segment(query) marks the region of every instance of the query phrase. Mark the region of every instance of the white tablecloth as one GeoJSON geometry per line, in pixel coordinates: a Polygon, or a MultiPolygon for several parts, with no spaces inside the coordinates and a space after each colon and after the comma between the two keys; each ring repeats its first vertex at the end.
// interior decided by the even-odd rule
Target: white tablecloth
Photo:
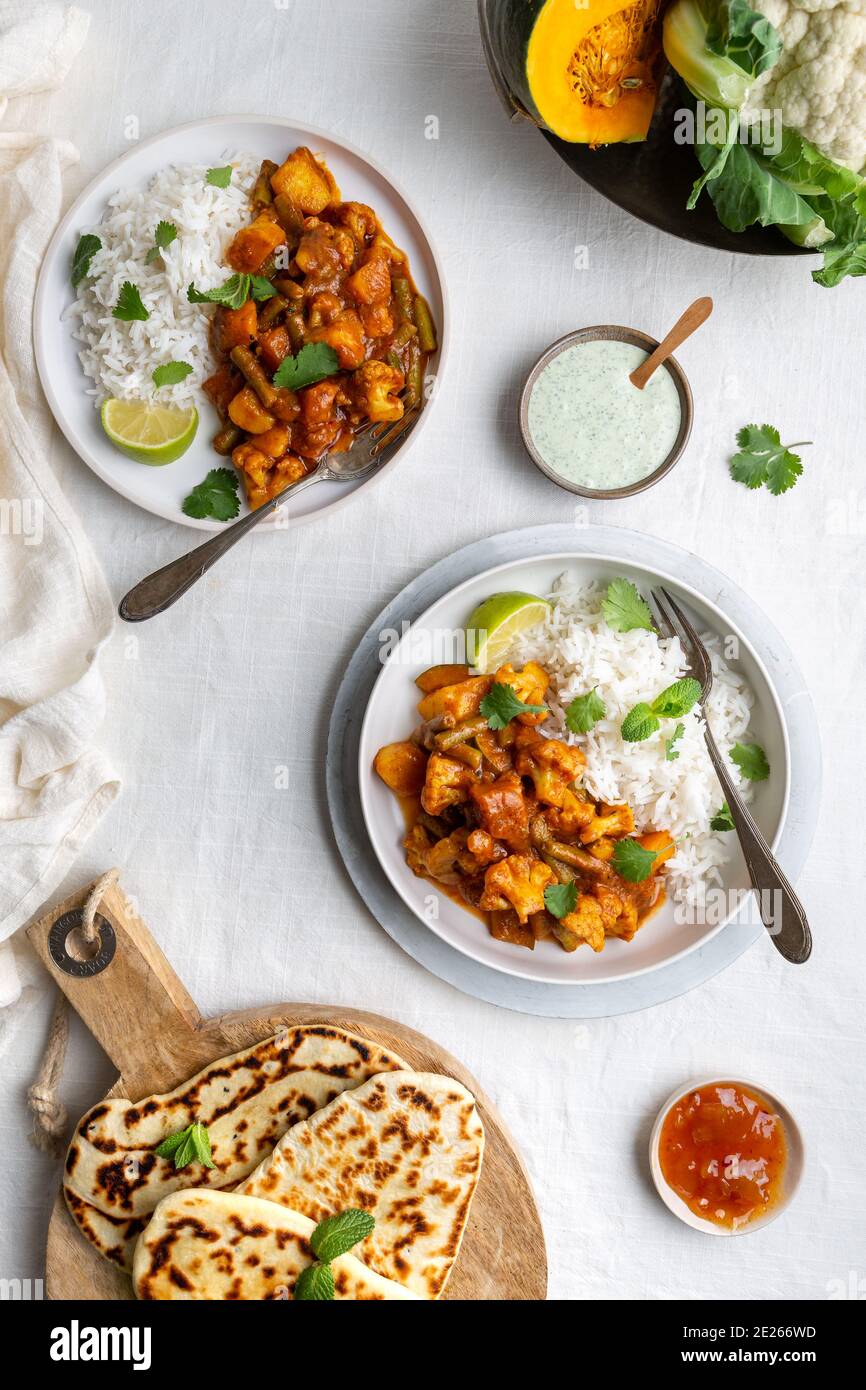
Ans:
{"type": "MultiPolygon", "coordinates": [[[[371,151],[423,208],[446,265],[452,301],[452,359],[435,413],[418,448],[379,489],[325,523],[253,538],[164,618],[117,632],[103,662],[110,700],[104,743],[125,787],[67,882],[69,892],[112,863],[205,1014],[286,998],[350,1003],[400,1018],[457,1052],[499,1105],[521,1143],[546,1224],[552,1295],[564,1298],[825,1298],[866,1278],[864,979],[866,947],[859,906],[863,829],[862,675],[864,664],[862,421],[865,281],[826,291],[814,286],[802,260],[735,257],[684,244],[638,223],[580,184],[532,129],[509,126],[485,74],[470,0],[333,0],[316,5],[276,0],[87,0],[93,19],[88,43],[63,91],[21,110],[15,126],[70,137],[82,151],[69,196],[125,149],[130,116],[144,137],[183,121],[251,109],[321,125],[371,151]],[[665,483],[638,499],[592,507],[591,520],[645,530],[693,549],[745,585],[784,633],[804,669],[818,708],[826,771],[819,832],[801,886],[817,945],[807,968],[787,968],[765,940],[704,988],[647,1013],[578,1025],[517,1016],[474,1001],[432,978],[398,949],[370,917],[346,876],[331,840],[322,795],[327,712],[349,652],[377,610],[414,574],[454,548],[495,531],[567,518],[570,500],[530,466],[517,439],[515,397],[522,375],[544,344],[575,326],[613,320],[660,334],[695,295],[710,293],[717,304],[712,321],[681,354],[697,400],[696,428],[686,459],[665,483]],[[668,1215],[650,1186],[644,1152],[652,1117],[669,1090],[696,1074],[727,1072],[759,1079],[782,1095],[805,1128],[809,1160],[801,1196],[781,1221],[752,1238],[722,1242],[699,1236],[668,1215]],[[787,440],[813,439],[797,489],[780,499],[733,484],[724,465],[737,427],[753,420],[776,423],[787,440]],[[274,787],[279,767],[290,767],[289,791],[274,787]],[[429,115],[439,119],[439,140],[424,138],[429,115]]],[[[24,1097],[47,1027],[48,995],[25,999],[26,1024],[2,1062],[0,1275],[38,1277],[56,1167],[27,1145],[24,1097]]],[[[115,596],[191,543],[192,533],[151,517],[111,493],[56,436],[52,460],[100,556],[115,596]]],[[[63,1090],[72,1114],[85,1109],[112,1079],[109,1063],[76,1023],[63,1090]]]]}

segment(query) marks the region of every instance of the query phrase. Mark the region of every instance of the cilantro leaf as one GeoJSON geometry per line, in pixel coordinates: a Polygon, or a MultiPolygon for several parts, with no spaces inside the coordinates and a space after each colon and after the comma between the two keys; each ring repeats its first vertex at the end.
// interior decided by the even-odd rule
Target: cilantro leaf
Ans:
{"type": "Polygon", "coordinates": [[[185,514],[194,518],[212,517],[221,521],[227,521],[237,516],[240,509],[240,503],[238,495],[239,477],[235,472],[227,468],[218,468],[209,471],[205,479],[193,489],[182,504],[182,509],[185,514]]]}
{"type": "Polygon", "coordinates": [[[130,281],[124,281],[121,287],[117,303],[112,312],[112,316],[122,321],[146,321],[150,316],[142,301],[140,293],[136,286],[130,281]]]}
{"type": "Polygon", "coordinates": [[[250,275],[235,273],[222,285],[207,291],[198,291],[192,282],[188,287],[187,298],[190,303],[214,302],[232,309],[240,309],[250,296],[250,275]]]}
{"type": "Polygon", "coordinates": [[[542,705],[529,705],[520,700],[511,685],[497,682],[493,684],[490,690],[480,703],[480,712],[487,721],[490,729],[497,730],[503,728],[520,713],[547,713],[547,707],[542,705]]]}
{"type": "Polygon", "coordinates": [[[317,1225],[310,1237],[310,1243],[314,1253],[321,1262],[327,1263],[347,1253],[357,1244],[371,1234],[375,1226],[375,1221],[371,1214],[361,1209],[351,1208],[325,1219],[317,1225]]]}
{"type": "Polygon", "coordinates": [[[275,387],[297,390],[330,376],[338,370],[339,360],[335,351],[328,343],[306,343],[296,356],[287,356],[279,365],[272,381],[275,387]]]}
{"type": "Polygon", "coordinates": [[[674,732],[669,738],[665,739],[665,757],[667,761],[677,761],[680,755],[675,749],[675,745],[683,736],[685,732],[685,725],[681,722],[676,725],[674,732]]]}
{"type": "Polygon", "coordinates": [[[642,741],[649,737],[660,728],[660,721],[649,705],[644,702],[640,702],[629,711],[621,725],[621,737],[628,742],[637,742],[642,741]]]}
{"type": "Polygon", "coordinates": [[[155,229],[155,245],[161,249],[164,249],[176,239],[178,234],[175,224],[168,222],[164,220],[160,220],[155,229]]]}
{"type": "Polygon", "coordinates": [[[651,874],[657,856],[655,852],[647,850],[634,839],[624,838],[616,842],[612,857],[613,866],[619,875],[628,882],[637,883],[643,882],[651,874]]]}
{"type": "Polygon", "coordinates": [[[724,801],[721,808],[712,818],[710,822],[710,826],[711,830],[719,832],[726,832],[734,830],[735,826],[728,803],[724,801]]]}
{"type": "Polygon", "coordinates": [[[168,247],[177,237],[177,227],[172,223],[162,220],[156,225],[154,236],[155,245],[149,250],[145,259],[146,264],[150,264],[160,256],[162,251],[168,247]]]}
{"type": "Polygon", "coordinates": [[[100,238],[93,234],[86,234],[81,236],[74,253],[71,270],[71,282],[74,288],[87,276],[93,256],[101,249],[102,245],[100,238]]]}
{"type": "Polygon", "coordinates": [[[574,882],[550,885],[544,890],[544,901],[546,909],[557,919],[561,919],[575,910],[578,900],[578,889],[574,882]]]}
{"type": "Polygon", "coordinates": [[[765,484],[774,495],[780,495],[793,487],[803,470],[800,458],[793,450],[812,442],[804,441],[791,445],[783,445],[778,429],[767,424],[743,426],[736,438],[740,451],[729,459],[729,470],[732,477],[754,491],[765,484]]]}
{"type": "Polygon", "coordinates": [[[608,586],[606,595],[602,605],[602,613],[609,627],[618,632],[625,632],[639,628],[653,631],[653,624],[650,610],[632,582],[623,578],[616,578],[608,586]]]}
{"type": "Polygon", "coordinates": [[[154,1151],[162,1158],[173,1158],[175,1170],[179,1170],[194,1162],[198,1162],[204,1166],[212,1169],[216,1166],[213,1162],[209,1135],[207,1128],[201,1123],[193,1123],[185,1129],[166,1138],[154,1151]]]}
{"type": "Polygon", "coordinates": [[[759,744],[744,745],[738,742],[731,748],[730,759],[740,770],[742,774],[747,780],[755,782],[767,780],[770,772],[770,767],[764,751],[759,744]]]}
{"type": "Polygon", "coordinates": [[[661,692],[652,702],[651,709],[653,713],[663,718],[677,718],[689,712],[700,696],[701,686],[698,681],[690,677],[685,677],[675,682],[661,692]]]}
{"type": "Polygon", "coordinates": [[[790,451],[787,447],[781,454],[770,460],[767,466],[767,485],[770,492],[775,496],[779,496],[794,486],[797,480],[804,470],[799,456],[790,451]]]}
{"type": "Polygon", "coordinates": [[[744,452],[733,455],[729,461],[729,469],[731,477],[752,490],[757,490],[763,486],[767,478],[767,468],[766,461],[762,458],[744,452]]]}
{"type": "Polygon", "coordinates": [[[193,367],[188,363],[180,361],[171,361],[156,367],[152,373],[153,381],[157,388],[177,384],[183,380],[193,371],[193,367]]]}
{"type": "Polygon", "coordinates": [[[573,734],[588,733],[594,726],[597,721],[606,716],[606,708],[604,702],[597,693],[597,686],[590,691],[572,700],[565,711],[565,720],[566,726],[573,734]]]}
{"type": "Polygon", "coordinates": [[[293,1294],[293,1301],[328,1301],[335,1299],[335,1284],[332,1270],[328,1264],[314,1263],[303,1270],[296,1282],[293,1294]]]}
{"type": "Polygon", "coordinates": [[[234,168],[230,165],[208,168],[206,175],[206,183],[222,189],[227,188],[230,184],[234,168]]]}

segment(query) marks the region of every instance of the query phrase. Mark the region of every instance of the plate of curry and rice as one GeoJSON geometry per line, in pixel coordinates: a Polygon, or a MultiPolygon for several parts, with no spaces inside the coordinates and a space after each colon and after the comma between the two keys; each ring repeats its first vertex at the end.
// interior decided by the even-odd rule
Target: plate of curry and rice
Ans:
{"type": "MultiPolygon", "coordinates": [[[[314,128],[275,117],[219,117],[182,126],[135,145],[88,186],[66,214],[46,253],[37,290],[34,336],[38,372],[54,416],[75,452],[115,491],[159,517],[212,531],[310,473],[324,453],[351,448],[357,434],[376,422],[396,420],[417,399],[429,402],[445,359],[448,327],[444,282],[437,255],[417,212],[385,173],[360,151],[314,128]]],[[[426,406],[390,463],[359,483],[328,481],[281,507],[280,526],[330,512],[392,467],[425,425],[426,406]]]]}
{"type": "Polygon", "coordinates": [[[405,905],[423,925],[460,954],[497,972],[541,985],[603,985],[654,972],[708,945],[749,903],[749,877],[703,742],[703,720],[679,641],[658,633],[646,601],[653,586],[663,582],[692,615],[712,655],[715,681],[705,709],[743,797],[771,845],[779,845],[788,809],[791,755],[785,716],[768,670],[752,642],[716,604],[672,574],[604,554],[562,554],[511,561],[464,581],[430,606],[383,656],[360,732],[358,768],[362,814],[378,863],[405,905]]]}

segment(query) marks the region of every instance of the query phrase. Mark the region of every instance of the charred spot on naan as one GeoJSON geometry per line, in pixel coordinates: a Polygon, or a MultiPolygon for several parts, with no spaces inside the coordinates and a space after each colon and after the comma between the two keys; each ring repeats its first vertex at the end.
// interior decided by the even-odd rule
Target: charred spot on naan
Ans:
{"type": "Polygon", "coordinates": [[[140,1219],[119,1217],[103,1213],[81,1198],[70,1188],[64,1185],[64,1194],[68,1207],[80,1230],[105,1258],[125,1270],[129,1268],[131,1250],[145,1226],[145,1222],[140,1219]]]}
{"type": "Polygon", "coordinates": [[[97,1169],[96,1180],[100,1191],[108,1204],[128,1211],[132,1211],[132,1200],[134,1193],[147,1184],[147,1179],[159,1161],[155,1152],[147,1152],[140,1158],[126,1158],[103,1164],[97,1169]]]}

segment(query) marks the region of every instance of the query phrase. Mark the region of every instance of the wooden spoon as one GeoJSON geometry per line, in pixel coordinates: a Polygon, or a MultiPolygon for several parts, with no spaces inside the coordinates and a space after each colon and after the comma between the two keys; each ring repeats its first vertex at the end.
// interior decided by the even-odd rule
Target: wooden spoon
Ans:
{"type": "Polygon", "coordinates": [[[710,315],[713,309],[713,300],[709,297],[700,297],[691,304],[649,357],[629,375],[629,379],[636,388],[643,390],[654,372],[710,315]]]}

